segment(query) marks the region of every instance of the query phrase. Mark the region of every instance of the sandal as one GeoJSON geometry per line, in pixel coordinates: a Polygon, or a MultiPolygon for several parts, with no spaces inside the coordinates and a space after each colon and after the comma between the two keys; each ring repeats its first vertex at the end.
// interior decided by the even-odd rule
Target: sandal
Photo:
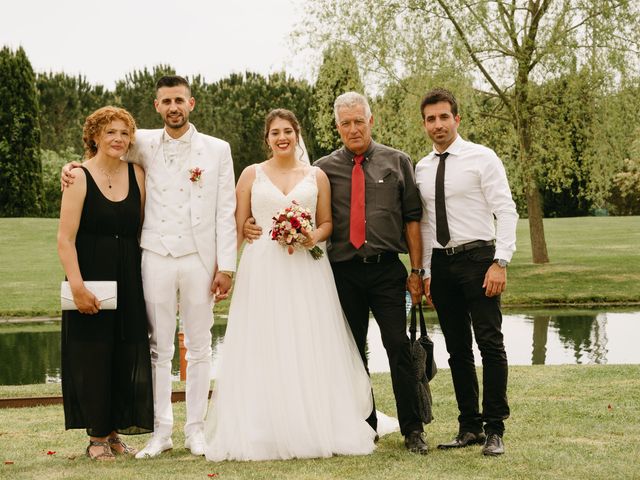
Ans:
{"type": "Polygon", "coordinates": [[[92,460],[101,461],[108,461],[115,460],[115,457],[110,448],[109,442],[105,442],[90,440],[89,444],[86,449],[86,456],[92,460]],[[102,447],[102,452],[95,455],[91,453],[91,447],[102,447]]]}
{"type": "Polygon", "coordinates": [[[134,455],[138,453],[138,449],[127,445],[119,436],[107,439],[112,452],[117,455],[134,455]],[[114,447],[118,444],[121,448],[121,451],[114,447]]]}

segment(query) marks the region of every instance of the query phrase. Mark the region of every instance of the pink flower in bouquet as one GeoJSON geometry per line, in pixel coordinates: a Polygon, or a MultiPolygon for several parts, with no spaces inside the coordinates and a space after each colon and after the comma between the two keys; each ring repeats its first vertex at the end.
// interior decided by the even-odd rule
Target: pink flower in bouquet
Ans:
{"type": "Polygon", "coordinates": [[[307,234],[314,230],[314,226],[311,217],[311,213],[309,209],[301,206],[295,199],[290,206],[279,211],[272,217],[273,223],[271,231],[271,239],[286,247],[289,254],[293,253],[295,249],[307,249],[314,259],[320,259],[324,252],[318,246],[308,249],[303,244],[307,237],[307,234]]]}

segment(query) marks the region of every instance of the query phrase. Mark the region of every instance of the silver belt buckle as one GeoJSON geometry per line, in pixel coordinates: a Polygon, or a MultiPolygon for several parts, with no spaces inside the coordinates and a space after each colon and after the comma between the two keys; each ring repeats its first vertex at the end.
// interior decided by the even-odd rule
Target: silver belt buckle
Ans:
{"type": "Polygon", "coordinates": [[[445,248],[445,254],[448,256],[453,256],[456,252],[456,247],[445,248]]]}
{"type": "Polygon", "coordinates": [[[379,254],[369,257],[364,257],[363,259],[363,263],[368,264],[375,264],[380,263],[381,254],[379,254]],[[373,257],[374,257],[374,259],[370,261],[367,259],[372,257],[373,257]]]}

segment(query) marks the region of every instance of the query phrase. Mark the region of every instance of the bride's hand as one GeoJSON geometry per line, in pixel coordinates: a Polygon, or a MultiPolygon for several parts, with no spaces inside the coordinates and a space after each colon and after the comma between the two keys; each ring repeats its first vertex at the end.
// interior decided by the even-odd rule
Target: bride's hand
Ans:
{"type": "Polygon", "coordinates": [[[300,233],[304,236],[305,240],[301,243],[305,248],[310,249],[311,249],[316,246],[317,242],[315,233],[316,231],[314,230],[310,232],[308,232],[304,229],[302,229],[300,233]]]}

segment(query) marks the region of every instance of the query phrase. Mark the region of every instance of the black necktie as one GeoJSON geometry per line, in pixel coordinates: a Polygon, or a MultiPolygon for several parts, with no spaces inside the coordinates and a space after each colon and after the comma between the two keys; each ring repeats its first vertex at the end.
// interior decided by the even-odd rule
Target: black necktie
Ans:
{"type": "Polygon", "coordinates": [[[438,242],[442,247],[446,246],[450,239],[450,235],[448,226],[446,210],[444,186],[445,174],[445,161],[449,154],[448,152],[435,155],[439,157],[439,162],[436,174],[435,191],[435,203],[436,225],[436,238],[438,242]]]}

